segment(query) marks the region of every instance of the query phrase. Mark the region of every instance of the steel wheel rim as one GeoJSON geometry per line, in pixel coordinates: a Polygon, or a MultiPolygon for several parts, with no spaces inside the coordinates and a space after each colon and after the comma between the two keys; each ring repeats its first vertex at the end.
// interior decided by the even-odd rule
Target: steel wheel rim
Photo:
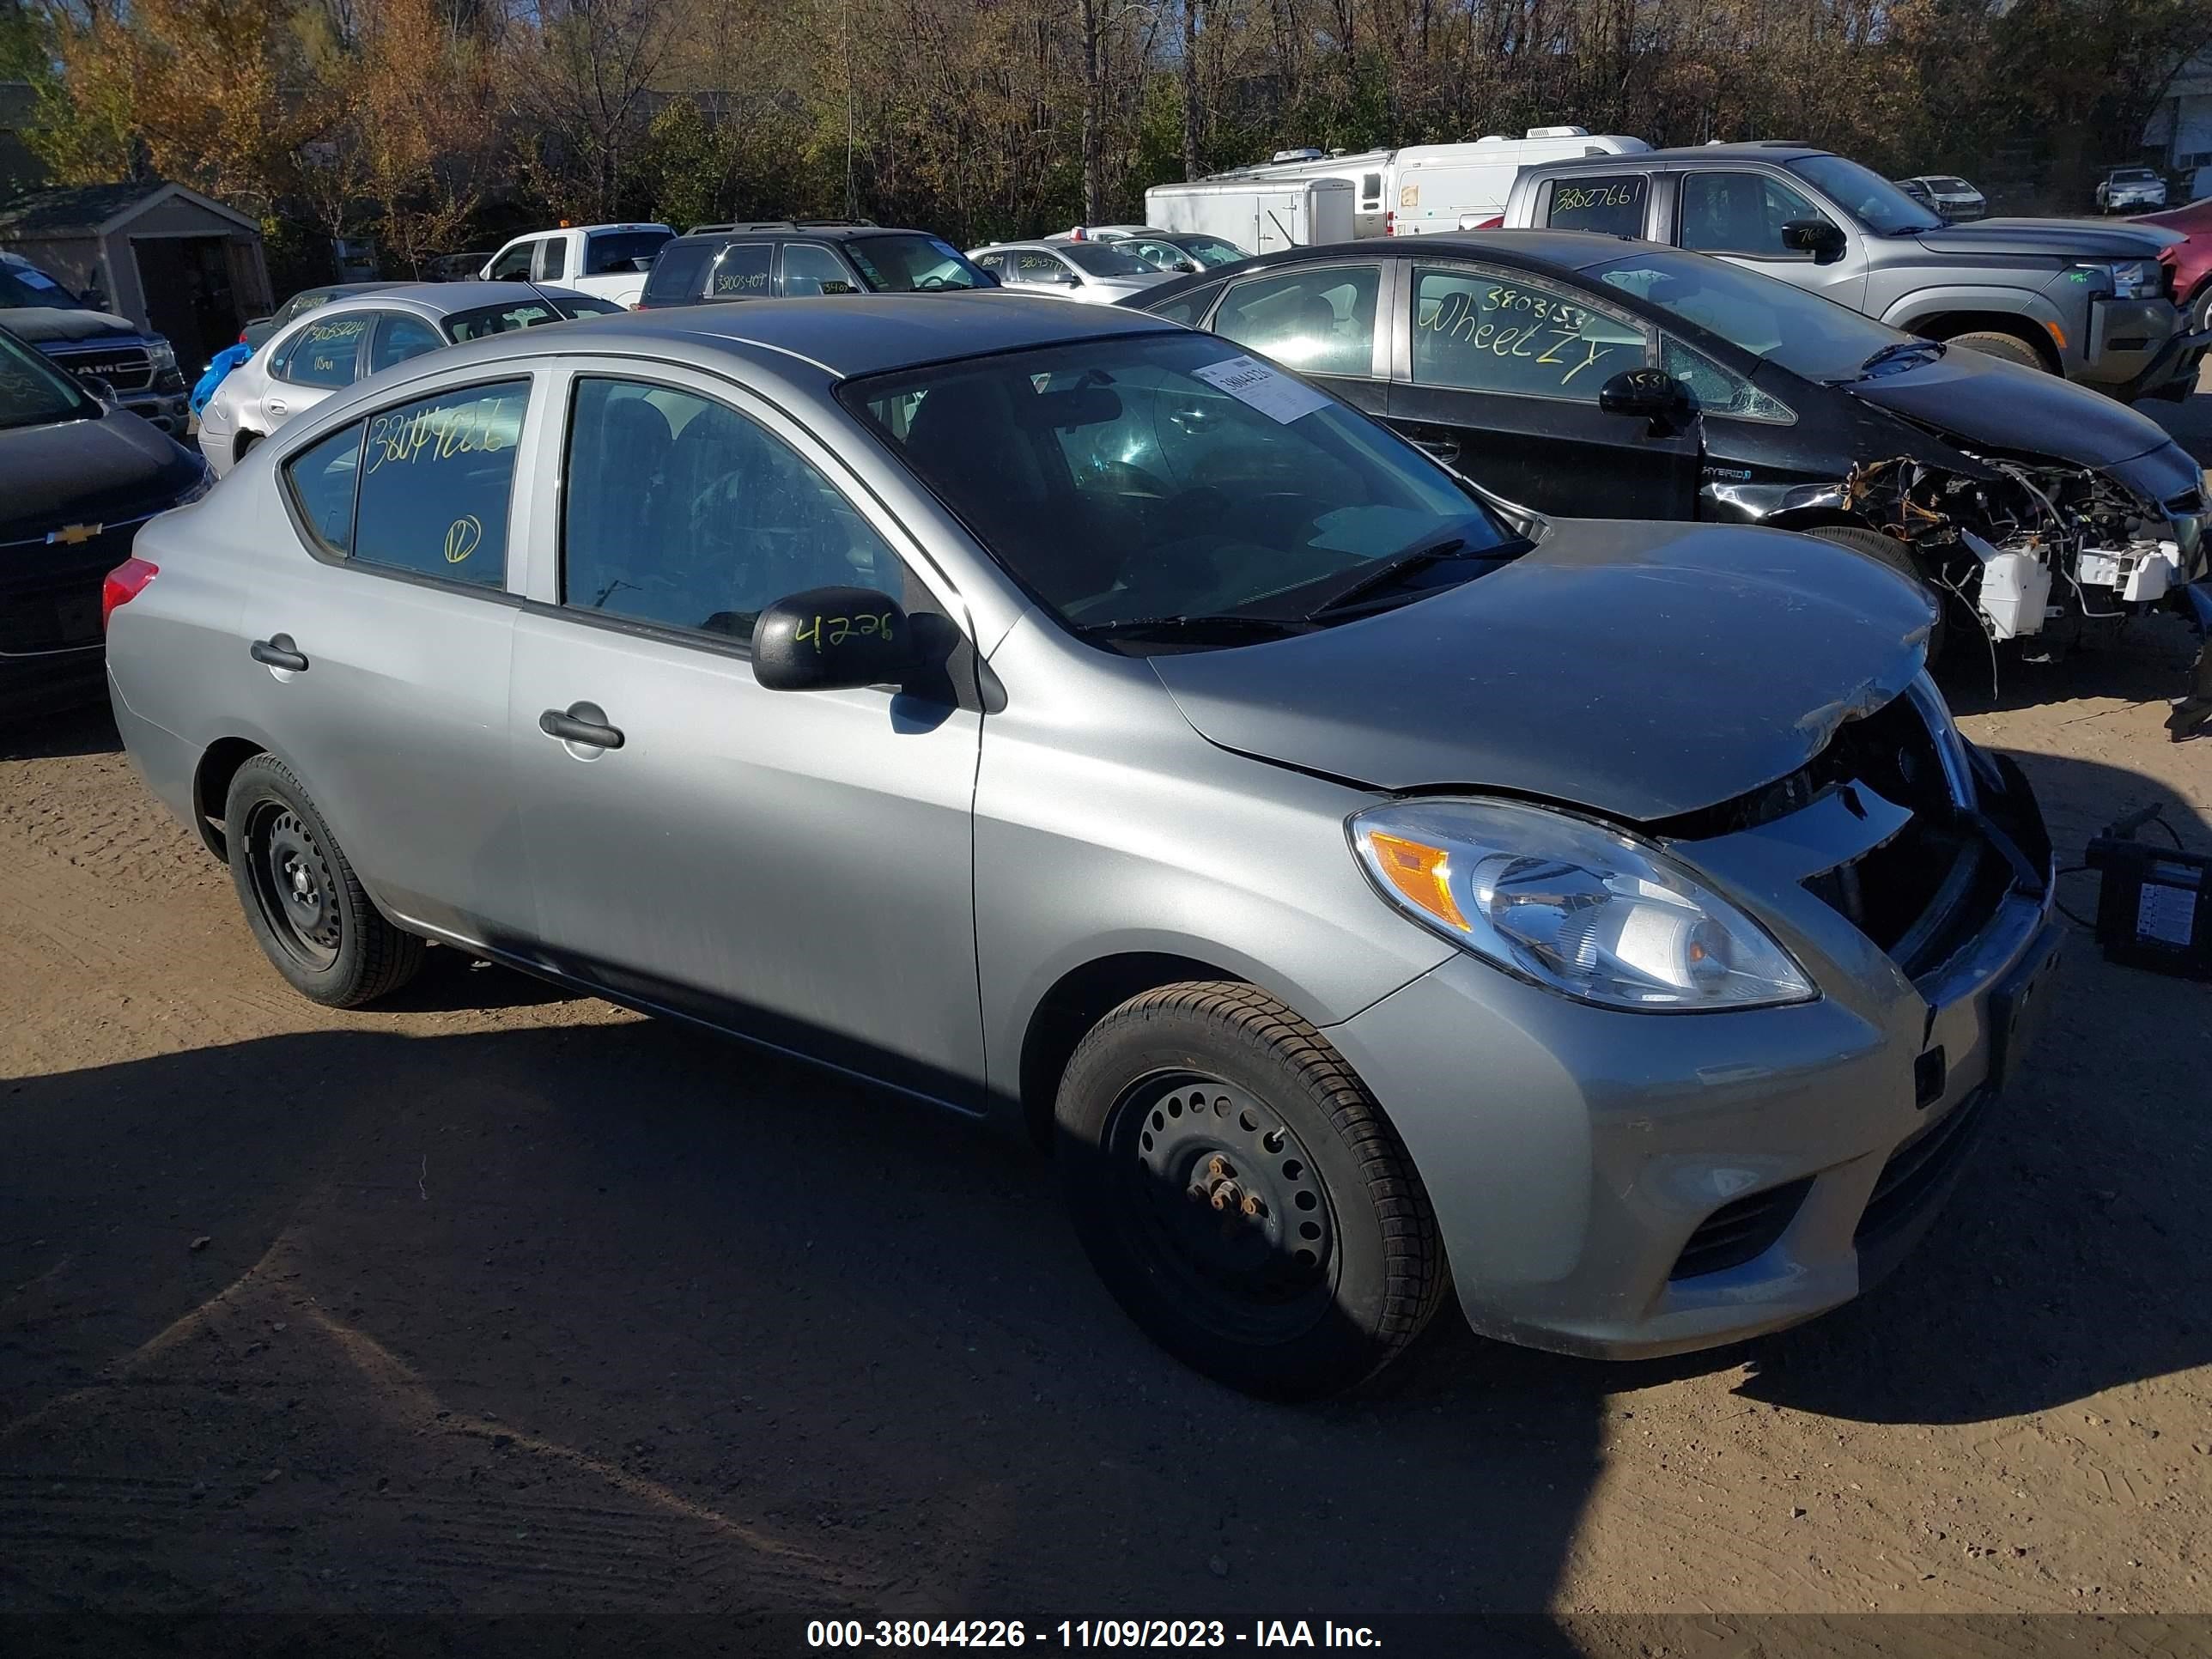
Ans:
{"type": "Polygon", "coordinates": [[[1340,1226],[1308,1149],[1282,1116],[1255,1093],[1209,1073],[1172,1072],[1151,1074],[1126,1089],[1108,1118],[1104,1143],[1115,1185],[1117,1226],[1149,1275],[1175,1290],[1179,1302],[1220,1334],[1253,1342],[1287,1342],[1318,1326],[1332,1308],[1340,1261],[1340,1226]]]}
{"type": "Polygon", "coordinates": [[[251,812],[246,828],[246,862],[254,899],[270,933],[287,955],[306,968],[322,971],[335,964],[343,942],[343,920],[337,905],[337,885],[328,856],[306,821],[283,802],[263,802],[251,812]]]}

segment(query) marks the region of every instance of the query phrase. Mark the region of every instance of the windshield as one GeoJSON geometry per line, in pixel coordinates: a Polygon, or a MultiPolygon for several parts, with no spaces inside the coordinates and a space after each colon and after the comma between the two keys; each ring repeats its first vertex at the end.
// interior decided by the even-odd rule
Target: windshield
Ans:
{"type": "Polygon", "coordinates": [[[1786,164],[1789,170],[1808,180],[1867,228],[1884,236],[1943,228],[1943,221],[1889,180],[1856,162],[1832,154],[1803,157],[1786,164]]]}
{"type": "Polygon", "coordinates": [[[952,246],[936,238],[916,234],[858,238],[848,241],[844,249],[872,288],[880,292],[908,292],[993,288],[997,282],[952,246]]]}
{"type": "Polygon", "coordinates": [[[1935,191],[1948,194],[1972,193],[1972,187],[1965,179],[1948,176],[1933,176],[1925,180],[1927,185],[1935,191]]]}
{"type": "Polygon", "coordinates": [[[1621,258],[1585,273],[1705,330],[1745,351],[1771,360],[1808,380],[1828,381],[1856,379],[1872,354],[1914,337],[1786,283],[1718,260],[1674,251],[1655,249],[1621,258]]]}
{"type": "Polygon", "coordinates": [[[1178,234],[1174,243],[1206,266],[1212,267],[1239,263],[1251,257],[1239,247],[1224,240],[1200,234],[1178,234]]]}
{"type": "Polygon", "coordinates": [[[1160,274],[1141,259],[1107,245],[1085,242],[1057,245],[1054,251],[1089,275],[1103,277],[1143,276],[1160,274]]]}
{"type": "Polygon", "coordinates": [[[1210,336],[1182,332],[1121,337],[959,362],[848,384],[840,393],[975,533],[1001,565],[1067,627],[1085,631],[1151,619],[1304,617],[1310,595],[1369,564],[1426,546],[1499,550],[1512,538],[1474,495],[1413,447],[1325,394],[1210,336]]]}
{"type": "Polygon", "coordinates": [[[78,299],[46,274],[28,263],[9,258],[0,260],[0,307],[88,309],[78,299]]]}
{"type": "Polygon", "coordinates": [[[2144,168],[2124,168],[2114,170],[2110,176],[2113,182],[2136,183],[2154,181],[2157,176],[2153,171],[2144,168]]]}
{"type": "Polygon", "coordinates": [[[100,405],[42,357],[0,329],[0,429],[51,424],[64,420],[99,417],[100,405]]]}
{"type": "MultiPolygon", "coordinates": [[[[532,300],[482,307],[447,316],[442,325],[450,341],[459,343],[527,327],[567,319],[564,313],[548,302],[532,300]]],[[[564,299],[561,303],[568,307],[568,314],[595,312],[599,308],[564,299]]]]}

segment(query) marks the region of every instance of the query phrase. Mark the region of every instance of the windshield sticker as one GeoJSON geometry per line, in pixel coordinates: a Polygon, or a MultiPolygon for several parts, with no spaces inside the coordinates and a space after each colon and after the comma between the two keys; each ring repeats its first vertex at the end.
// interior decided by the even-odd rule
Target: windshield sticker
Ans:
{"type": "Polygon", "coordinates": [[[19,267],[16,271],[18,279],[33,289],[50,289],[58,288],[58,284],[41,272],[32,267],[19,267]]]}
{"type": "Polygon", "coordinates": [[[1250,356],[1241,356],[1191,370],[1194,376],[1285,426],[1329,403],[1326,396],[1250,356]]]}

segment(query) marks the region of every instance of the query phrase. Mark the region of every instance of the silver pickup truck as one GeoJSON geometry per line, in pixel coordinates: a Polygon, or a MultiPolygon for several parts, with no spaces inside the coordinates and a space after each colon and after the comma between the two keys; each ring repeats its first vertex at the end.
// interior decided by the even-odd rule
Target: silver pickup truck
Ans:
{"type": "Polygon", "coordinates": [[[2123,399],[2186,397],[2212,331],[2189,334],[2157,256],[2172,234],[2148,225],[2057,219],[1998,219],[1951,224],[1880,175],[1842,156],[1799,144],[1715,144],[1549,163],[1523,168],[1514,182],[1502,221],[1505,227],[1588,230],[1634,237],[1717,256],[1796,285],[1901,329],[2057,373],[2123,399]]]}

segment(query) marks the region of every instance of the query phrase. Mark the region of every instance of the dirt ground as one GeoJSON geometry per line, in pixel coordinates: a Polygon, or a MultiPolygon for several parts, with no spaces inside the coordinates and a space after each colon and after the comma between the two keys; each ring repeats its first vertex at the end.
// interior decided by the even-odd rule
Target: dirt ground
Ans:
{"type": "MultiPolygon", "coordinates": [[[[176,1651],[151,1624],[353,1614],[701,1614],[696,1648],[791,1650],[810,1613],[1025,1618],[1368,1615],[1391,1612],[2212,1613],[2212,1306],[2201,1218],[2212,1181],[2212,988],[2112,967],[2077,933],[2036,1055],[1945,1217],[1899,1274],[1852,1306],[1795,1332],[1675,1363],[1605,1367],[1482,1345],[1448,1316],[1399,1370],[1364,1396],[1304,1410],[1254,1404],[1196,1379],[1146,1345],[1094,1284],[1038,1158],[854,1085],[444,954],[388,1012],[333,1015],[291,996],[252,945],[224,875],[145,794],[98,716],[0,739],[0,1613],[101,1620],[96,1651],[176,1651]]],[[[2155,800],[2191,847],[2212,852],[2212,738],[2170,745],[2160,721],[2193,645],[2179,627],[2154,627],[2123,652],[1952,686],[1970,734],[2027,768],[2069,860],[2103,823],[2155,800]]],[[[2212,460],[2212,396],[2166,414],[2212,460]]],[[[2069,902],[2093,905],[2094,878],[2068,878],[2069,902]]]]}

